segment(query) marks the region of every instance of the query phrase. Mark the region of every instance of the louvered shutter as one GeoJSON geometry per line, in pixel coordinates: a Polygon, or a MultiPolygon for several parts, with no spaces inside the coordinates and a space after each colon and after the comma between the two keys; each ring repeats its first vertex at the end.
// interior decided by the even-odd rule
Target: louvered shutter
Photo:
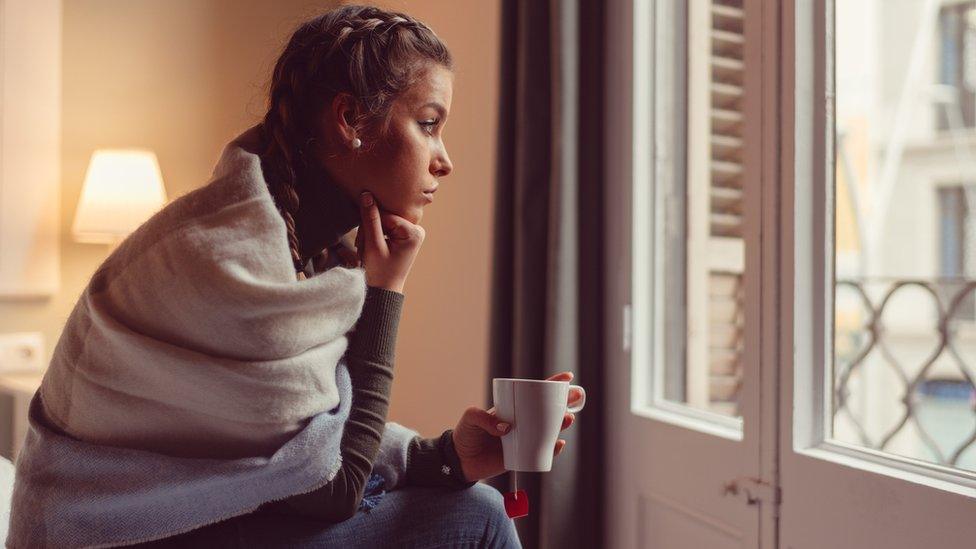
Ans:
{"type": "Polygon", "coordinates": [[[743,97],[744,45],[742,0],[690,0],[688,7],[688,76],[687,287],[687,363],[686,398],[690,405],[729,415],[738,415],[738,397],[742,374],[743,322],[742,276],[744,265],[744,244],[742,232],[743,162],[743,97]]]}

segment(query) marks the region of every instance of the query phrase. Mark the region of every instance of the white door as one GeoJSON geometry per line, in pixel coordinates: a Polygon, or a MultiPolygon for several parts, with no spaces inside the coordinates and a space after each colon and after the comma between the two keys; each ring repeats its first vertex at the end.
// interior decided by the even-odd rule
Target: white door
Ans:
{"type": "Polygon", "coordinates": [[[761,60],[762,29],[759,0],[619,0],[608,4],[609,58],[607,172],[607,271],[609,431],[607,485],[609,547],[712,548],[773,547],[776,491],[771,481],[775,443],[775,425],[761,419],[773,417],[776,390],[762,390],[760,332],[762,258],[759,237],[761,222],[762,79],[761,60]]]}
{"type": "Polygon", "coordinates": [[[976,546],[976,310],[976,220],[976,2],[951,0],[788,0],[782,2],[781,112],[782,152],[779,219],[768,219],[763,231],[780,235],[780,287],[769,286],[766,299],[779,300],[782,432],[780,448],[782,498],[780,548],[970,548],[976,546]]]}

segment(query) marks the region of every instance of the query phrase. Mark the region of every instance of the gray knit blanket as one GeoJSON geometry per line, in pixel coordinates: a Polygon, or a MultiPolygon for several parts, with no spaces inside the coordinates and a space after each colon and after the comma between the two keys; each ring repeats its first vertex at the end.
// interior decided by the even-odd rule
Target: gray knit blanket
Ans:
{"type": "MultiPolygon", "coordinates": [[[[353,392],[342,356],[366,298],[364,269],[336,267],[306,280],[296,280],[282,220],[267,189],[258,157],[240,145],[240,137],[227,145],[207,185],[172,202],[132,234],[101,265],[81,295],[66,324],[40,388],[31,403],[27,438],[17,461],[7,547],[106,547],[160,539],[252,511],[263,503],[314,490],[333,478],[341,464],[340,443],[353,392]]],[[[374,471],[385,477],[387,490],[402,483],[408,441],[418,433],[388,422],[374,471]]]]}

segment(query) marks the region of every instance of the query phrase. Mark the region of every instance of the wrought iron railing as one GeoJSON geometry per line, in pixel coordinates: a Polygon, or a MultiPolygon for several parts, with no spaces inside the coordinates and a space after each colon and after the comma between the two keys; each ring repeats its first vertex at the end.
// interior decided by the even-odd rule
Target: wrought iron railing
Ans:
{"type": "MultiPolygon", "coordinates": [[[[976,279],[949,278],[929,279],[838,279],[835,290],[834,373],[833,415],[835,424],[843,417],[855,440],[847,441],[887,452],[898,435],[907,436],[912,424],[915,428],[912,433],[932,455],[909,455],[948,466],[961,466],[960,458],[971,449],[976,452],[976,343],[976,279]],[[973,422],[948,420],[934,433],[932,423],[920,420],[920,402],[935,397],[948,395],[969,400],[965,406],[973,422]],[[883,388],[869,385],[873,368],[887,368],[885,392],[893,389],[900,394],[889,400],[885,410],[869,412],[889,416],[883,421],[865,422],[865,407],[878,404],[881,399],[874,398],[869,402],[857,402],[859,396],[883,388]],[[851,390],[852,379],[859,376],[860,389],[856,395],[851,390]],[[918,352],[904,352],[906,344],[925,348],[918,352]],[[891,305],[900,299],[898,306],[891,305]]],[[[873,379],[879,378],[875,370],[873,379]]]]}

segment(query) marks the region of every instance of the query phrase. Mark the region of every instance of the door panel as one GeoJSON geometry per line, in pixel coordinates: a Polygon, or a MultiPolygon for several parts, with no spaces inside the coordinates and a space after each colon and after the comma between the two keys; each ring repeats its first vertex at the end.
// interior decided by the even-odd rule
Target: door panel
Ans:
{"type": "Polygon", "coordinates": [[[609,547],[691,548],[704,547],[772,547],[772,538],[760,545],[761,517],[771,522],[776,504],[765,497],[760,455],[759,294],[761,255],[758,248],[760,171],[761,91],[759,19],[750,22],[746,14],[761,7],[758,1],[671,0],[656,2],[618,0],[609,4],[608,19],[612,27],[608,86],[607,291],[608,317],[608,353],[609,418],[607,487],[609,547]]]}
{"type": "Polygon", "coordinates": [[[725,524],[717,523],[697,510],[666,499],[653,496],[640,496],[641,522],[644,526],[642,540],[653,540],[653,545],[663,547],[705,547],[719,549],[739,549],[743,547],[741,533],[730,529],[725,524]]]}

